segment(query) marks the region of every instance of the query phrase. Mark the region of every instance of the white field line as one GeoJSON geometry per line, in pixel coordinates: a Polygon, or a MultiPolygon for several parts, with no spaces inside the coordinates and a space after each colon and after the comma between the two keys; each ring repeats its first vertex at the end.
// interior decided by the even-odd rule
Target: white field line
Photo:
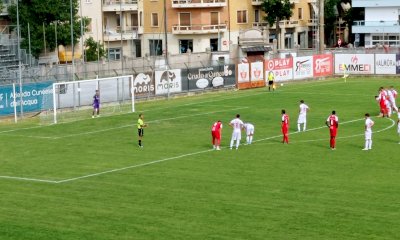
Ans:
{"type": "MultiPolygon", "coordinates": [[[[256,142],[263,141],[279,137],[280,137],[284,136],[281,134],[279,135],[278,135],[270,137],[254,140],[253,142],[256,142]]],[[[342,122],[340,122],[340,125],[354,122],[363,120],[365,118],[360,118],[362,119],[358,119],[342,122]]],[[[323,128],[327,128],[327,126],[323,126],[321,127],[314,128],[310,129],[307,129],[305,132],[318,130],[323,128]]],[[[288,134],[291,135],[300,133],[302,132],[294,132],[288,134]]]]}
{"type": "MultiPolygon", "coordinates": [[[[118,127],[107,128],[99,130],[85,132],[60,136],[51,137],[43,136],[23,135],[11,134],[7,134],[12,131],[8,131],[0,132],[1,133],[7,133],[1,135],[6,135],[20,137],[38,138],[41,139],[49,139],[53,140],[65,138],[70,137],[80,136],[94,134],[103,132],[110,131],[123,128],[130,127],[134,126],[136,124],[126,124],[128,125],[116,126],[118,127]]],[[[248,107],[236,107],[238,108],[224,109],[226,110],[208,112],[181,116],[168,118],[160,119],[149,121],[146,122],[149,123],[154,123],[163,121],[174,120],[184,118],[199,116],[204,115],[208,115],[217,113],[230,111],[243,109],[250,108],[248,107]]],[[[29,129],[31,128],[26,128],[29,129]]]]}
{"type": "MultiPolygon", "coordinates": [[[[62,183],[71,182],[76,180],[88,178],[106,174],[110,173],[117,172],[129,169],[142,167],[168,161],[190,156],[196,155],[209,152],[214,151],[213,149],[209,149],[203,151],[195,152],[162,159],[140,164],[134,165],[129,166],[121,168],[113,169],[101,172],[81,176],[62,180],[55,181],[57,180],[46,180],[31,178],[18,177],[6,176],[0,176],[0,178],[10,179],[21,180],[36,182],[41,182],[57,184],[62,183]]],[[[381,130],[376,131],[375,133],[382,132],[391,128],[395,125],[395,121],[391,119],[388,119],[393,122],[390,126],[385,128],[381,130]]],[[[258,142],[278,137],[282,137],[282,135],[274,136],[256,140],[252,142],[258,142]]],[[[313,140],[298,141],[295,143],[305,142],[318,141],[327,140],[325,139],[315,139],[313,140]]],[[[344,124],[362,120],[364,119],[357,119],[341,123],[344,124]]],[[[357,136],[364,135],[362,134],[350,135],[352,136],[340,137],[341,138],[349,138],[357,136]]],[[[326,128],[326,126],[322,126],[324,127],[319,127],[307,130],[308,131],[319,130],[317,129],[326,128]]],[[[300,132],[295,132],[291,134],[299,133],[300,132]]]]}
{"type": "MultiPolygon", "coordinates": [[[[181,116],[168,118],[160,119],[149,121],[146,122],[149,123],[155,123],[163,121],[173,120],[185,118],[198,116],[207,115],[223,112],[231,111],[236,110],[250,108],[248,107],[237,107],[239,108],[225,109],[226,110],[208,112],[181,116]]],[[[117,129],[134,126],[137,124],[129,124],[125,125],[116,127],[99,130],[94,131],[90,131],[81,133],[65,135],[64,136],[54,137],[55,139],[59,139],[63,138],[79,136],[85,135],[94,134],[102,132],[111,131],[117,129]]]]}
{"type": "Polygon", "coordinates": [[[196,152],[180,155],[173,157],[166,158],[145,163],[134,165],[129,166],[121,168],[114,169],[106,171],[95,173],[78,177],[62,180],[54,182],[57,183],[62,183],[69,182],[77,180],[96,176],[103,175],[108,173],[117,172],[129,169],[141,167],[155,164],[163,162],[177,159],[185,157],[190,156],[196,155],[209,152],[214,151],[214,149],[210,149],[202,151],[196,152]]]}
{"type": "Polygon", "coordinates": [[[52,180],[48,180],[32,178],[19,177],[7,176],[0,176],[0,178],[6,179],[19,180],[35,182],[39,182],[52,183],[57,183],[57,181],[52,180]]]}

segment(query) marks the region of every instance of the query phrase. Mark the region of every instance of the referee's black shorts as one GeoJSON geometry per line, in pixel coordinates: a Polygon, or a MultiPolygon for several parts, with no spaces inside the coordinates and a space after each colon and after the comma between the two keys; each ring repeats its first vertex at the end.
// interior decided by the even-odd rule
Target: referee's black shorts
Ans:
{"type": "Polygon", "coordinates": [[[140,136],[140,137],[144,135],[144,129],[143,128],[139,128],[138,131],[138,136],[140,136]]]}
{"type": "Polygon", "coordinates": [[[268,81],[268,85],[273,85],[274,81],[268,81]]]}

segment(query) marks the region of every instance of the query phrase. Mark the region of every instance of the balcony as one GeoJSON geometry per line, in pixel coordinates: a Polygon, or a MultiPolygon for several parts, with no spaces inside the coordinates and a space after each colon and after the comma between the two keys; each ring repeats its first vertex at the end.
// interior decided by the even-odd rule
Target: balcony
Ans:
{"type": "Polygon", "coordinates": [[[174,25],[172,28],[172,33],[175,34],[213,34],[221,32],[225,32],[227,29],[227,25],[225,24],[219,24],[217,25],[188,25],[190,26],[174,25]]]}
{"type": "Polygon", "coordinates": [[[262,29],[262,28],[266,28],[268,25],[268,23],[266,22],[253,22],[252,24],[253,28],[262,29]]]}
{"type": "Polygon", "coordinates": [[[311,19],[307,20],[307,26],[314,27],[312,26],[317,26],[318,24],[318,19],[311,19]]]}
{"type": "Polygon", "coordinates": [[[227,0],[172,0],[172,8],[205,8],[222,7],[226,7],[227,5],[227,0]]]}
{"type": "Polygon", "coordinates": [[[255,6],[261,6],[261,5],[263,2],[263,0],[252,0],[252,5],[255,6]]]}
{"type": "Polygon", "coordinates": [[[118,26],[114,29],[110,29],[105,31],[104,34],[104,41],[108,42],[109,41],[115,41],[128,40],[132,40],[139,39],[139,34],[143,34],[143,30],[141,27],[135,26],[126,26],[122,29],[118,26]]]}
{"type": "Polygon", "coordinates": [[[103,4],[102,8],[103,12],[130,11],[137,11],[138,9],[138,0],[103,0],[103,4]]]}
{"type": "Polygon", "coordinates": [[[353,22],[352,31],[354,33],[399,33],[400,31],[400,22],[398,21],[355,21],[353,22]]]}
{"type": "MultiPolygon", "coordinates": [[[[279,22],[280,29],[281,28],[294,28],[299,26],[299,21],[297,20],[283,20],[279,22]]],[[[270,28],[275,29],[276,27],[276,23],[270,28]]]]}
{"type": "Polygon", "coordinates": [[[399,1],[397,0],[378,0],[380,1],[374,0],[353,0],[352,3],[352,7],[399,7],[400,5],[399,1]]]}

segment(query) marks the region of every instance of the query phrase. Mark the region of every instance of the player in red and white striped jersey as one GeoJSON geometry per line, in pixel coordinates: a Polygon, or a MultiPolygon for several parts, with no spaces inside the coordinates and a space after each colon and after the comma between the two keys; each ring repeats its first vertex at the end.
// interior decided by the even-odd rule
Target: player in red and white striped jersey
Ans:
{"type": "Polygon", "coordinates": [[[327,118],[326,123],[326,124],[329,128],[330,132],[330,147],[333,151],[334,150],[336,149],[336,139],[337,131],[339,123],[339,120],[337,116],[335,111],[332,111],[332,114],[327,118]]]}

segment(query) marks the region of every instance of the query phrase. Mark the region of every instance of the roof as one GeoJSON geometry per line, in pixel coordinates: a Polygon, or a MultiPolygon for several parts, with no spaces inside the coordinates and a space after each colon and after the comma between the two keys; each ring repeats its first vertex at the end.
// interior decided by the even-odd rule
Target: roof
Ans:
{"type": "Polygon", "coordinates": [[[272,48],[268,46],[254,46],[250,47],[242,48],[244,52],[267,52],[272,50],[272,48]]]}

